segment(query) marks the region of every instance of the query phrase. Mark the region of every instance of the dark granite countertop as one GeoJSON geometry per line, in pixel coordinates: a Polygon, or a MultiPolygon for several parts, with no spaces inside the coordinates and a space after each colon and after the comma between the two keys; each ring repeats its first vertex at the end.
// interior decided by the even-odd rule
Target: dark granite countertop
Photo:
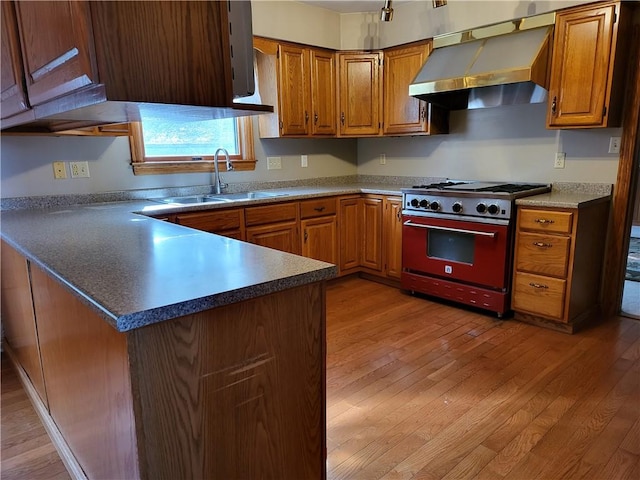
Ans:
{"type": "MultiPolygon", "coordinates": [[[[150,200],[136,200],[2,211],[0,217],[2,238],[33,262],[56,278],[118,330],[123,332],[158,322],[249,299],[289,288],[335,277],[338,268],[334,265],[153,219],[147,215],[264,204],[286,201],[296,201],[323,196],[368,193],[400,196],[401,185],[349,184],[271,189],[288,195],[272,198],[183,206],[169,205],[150,200]]],[[[46,196],[39,199],[41,207],[46,196]]]]}
{"type": "Polygon", "coordinates": [[[93,204],[64,208],[5,211],[0,217],[2,238],[33,262],[56,278],[119,331],[126,331],[158,322],[306,284],[331,278],[337,274],[337,267],[330,264],[187,228],[134,213],[148,207],[150,202],[118,202],[105,204],[93,204]]]}

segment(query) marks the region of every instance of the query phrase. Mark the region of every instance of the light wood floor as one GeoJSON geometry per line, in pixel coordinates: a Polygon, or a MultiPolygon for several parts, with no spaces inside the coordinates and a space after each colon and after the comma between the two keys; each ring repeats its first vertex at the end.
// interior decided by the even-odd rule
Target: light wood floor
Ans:
{"type": "Polygon", "coordinates": [[[37,480],[52,479],[61,480],[70,478],[39,418],[32,406],[4,352],[2,358],[1,381],[1,426],[0,430],[1,458],[1,465],[0,478],[4,480],[37,480]]]}
{"type": "MultiPolygon", "coordinates": [[[[499,321],[493,317],[410,296],[392,288],[352,277],[332,282],[328,289],[327,314],[327,395],[328,479],[370,480],[383,478],[450,479],[477,478],[526,480],[533,479],[640,479],[640,322],[621,317],[570,335],[511,321],[499,321]]],[[[39,422],[27,413],[31,406],[2,360],[2,479],[66,478],[43,430],[38,432],[39,422]]]]}
{"type": "Polygon", "coordinates": [[[351,278],[333,283],[328,290],[327,365],[328,478],[333,479],[460,479],[464,478],[493,479],[640,479],[640,322],[624,317],[570,335],[512,321],[505,321],[413,297],[374,283],[351,278]]]}

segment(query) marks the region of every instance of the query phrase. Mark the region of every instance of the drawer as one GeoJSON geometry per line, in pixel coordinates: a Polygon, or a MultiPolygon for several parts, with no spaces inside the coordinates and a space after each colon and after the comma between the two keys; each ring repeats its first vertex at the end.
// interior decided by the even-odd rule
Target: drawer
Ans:
{"type": "Polygon", "coordinates": [[[245,209],[245,222],[246,226],[260,225],[270,223],[275,223],[293,220],[297,220],[298,208],[298,203],[278,203],[262,206],[250,207],[245,209]]]}
{"type": "Polygon", "coordinates": [[[574,213],[566,211],[554,211],[522,208],[518,212],[518,223],[519,229],[534,230],[545,232],[570,234],[572,229],[574,213]]]}
{"type": "Polygon", "coordinates": [[[242,209],[234,209],[230,210],[210,211],[193,212],[176,215],[175,223],[200,230],[215,233],[227,230],[235,230],[240,229],[243,224],[243,213],[242,209]]]}
{"type": "Polygon", "coordinates": [[[323,198],[304,201],[300,202],[300,210],[301,218],[310,218],[328,215],[334,215],[336,212],[336,200],[334,196],[330,198],[323,198]]]}
{"type": "Polygon", "coordinates": [[[559,279],[524,273],[516,272],[514,280],[514,289],[512,299],[512,307],[514,311],[523,312],[545,316],[561,321],[563,317],[565,298],[566,280],[559,279]]]}
{"type": "Polygon", "coordinates": [[[519,232],[516,245],[516,270],[540,274],[542,275],[566,278],[568,270],[569,256],[571,237],[555,235],[546,235],[522,232],[519,232]]]}

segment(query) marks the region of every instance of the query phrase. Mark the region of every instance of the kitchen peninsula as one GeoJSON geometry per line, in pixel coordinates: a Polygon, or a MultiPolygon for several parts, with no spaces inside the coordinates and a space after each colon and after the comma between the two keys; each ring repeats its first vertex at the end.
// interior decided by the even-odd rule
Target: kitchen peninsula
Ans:
{"type": "Polygon", "coordinates": [[[71,473],[77,478],[325,478],[325,281],[337,273],[334,265],[186,228],[137,214],[151,203],[134,201],[2,212],[2,317],[11,356],[22,366],[28,389],[71,473]]]}

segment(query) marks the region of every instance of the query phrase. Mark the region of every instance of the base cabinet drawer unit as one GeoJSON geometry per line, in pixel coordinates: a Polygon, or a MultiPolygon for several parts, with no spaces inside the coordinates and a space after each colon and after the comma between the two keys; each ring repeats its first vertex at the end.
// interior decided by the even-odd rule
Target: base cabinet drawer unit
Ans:
{"type": "Polygon", "coordinates": [[[601,278],[609,204],[609,200],[587,203],[584,207],[572,208],[561,208],[518,206],[512,304],[516,319],[540,324],[572,333],[577,326],[590,318],[599,309],[601,278]]]}
{"type": "Polygon", "coordinates": [[[300,202],[301,232],[301,254],[306,257],[312,258],[334,264],[338,264],[338,256],[337,211],[336,204],[337,202],[335,197],[324,197],[324,198],[309,200],[300,202]]]}
{"type": "Polygon", "coordinates": [[[281,203],[245,208],[246,240],[251,243],[295,254],[300,254],[298,203],[290,202],[288,203],[281,203]]]}

